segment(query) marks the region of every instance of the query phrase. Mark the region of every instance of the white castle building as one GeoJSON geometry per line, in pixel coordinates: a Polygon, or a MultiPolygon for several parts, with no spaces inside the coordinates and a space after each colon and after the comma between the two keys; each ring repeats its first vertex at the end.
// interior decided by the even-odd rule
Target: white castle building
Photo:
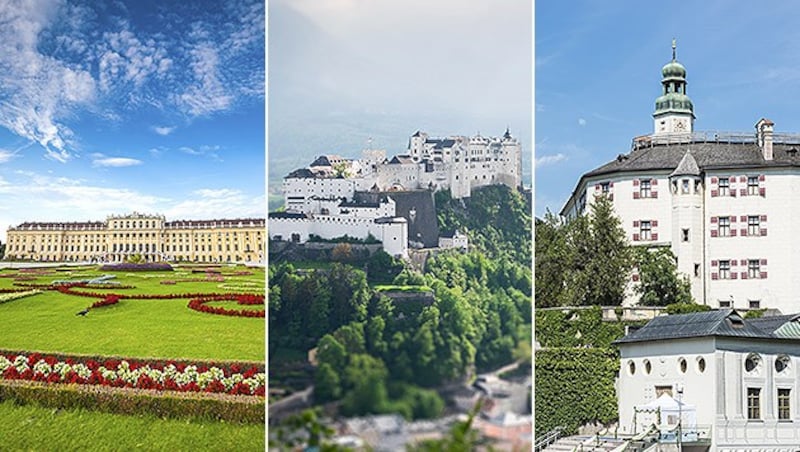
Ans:
{"type": "MultiPolygon", "coordinates": [[[[416,222],[415,211],[424,209],[422,205],[413,207],[403,216],[398,213],[392,193],[403,193],[449,189],[453,199],[470,197],[472,190],[479,187],[502,184],[515,188],[521,186],[521,144],[507,129],[503,137],[484,137],[479,134],[473,137],[455,136],[444,138],[433,138],[419,131],[410,137],[407,152],[387,159],[385,150],[365,150],[361,159],[346,159],[337,155],[320,156],[306,168],[295,170],[285,177],[282,186],[285,202],[285,211],[269,214],[269,235],[271,239],[303,243],[313,236],[328,239],[344,236],[363,239],[370,235],[383,243],[384,250],[393,255],[406,256],[409,244],[409,223],[416,222]],[[367,193],[377,195],[377,201],[367,196],[359,196],[367,193]]],[[[431,237],[422,238],[422,231],[411,239],[430,244],[431,237]]],[[[432,227],[427,227],[428,236],[432,227]]]]}
{"type": "Polygon", "coordinates": [[[643,434],[655,424],[660,431],[661,441],[681,446],[680,450],[731,452],[792,452],[800,449],[800,347],[800,314],[745,319],[731,308],[698,313],[657,317],[640,329],[616,341],[621,359],[617,388],[619,415],[618,433],[625,435],[643,434]]]}
{"type": "MultiPolygon", "coordinates": [[[[694,109],[686,90],[686,69],[676,60],[673,44],[673,59],[662,68],[663,94],[656,99],[653,134],[634,138],[629,152],[619,155],[610,162],[582,175],[560,214],[569,217],[583,213],[598,195],[609,196],[630,242],[635,245],[669,247],[677,257],[678,270],[690,279],[693,299],[715,308],[728,307],[741,309],[776,308],[785,313],[798,311],[797,295],[800,291],[800,243],[795,229],[800,222],[800,198],[796,194],[800,188],[800,135],[773,133],[774,123],[767,119],[758,120],[752,133],[698,132],[694,130],[694,109]]],[[[629,297],[625,304],[636,303],[635,298],[629,297]]],[[[638,280],[638,275],[632,274],[632,285],[638,280]]]]}

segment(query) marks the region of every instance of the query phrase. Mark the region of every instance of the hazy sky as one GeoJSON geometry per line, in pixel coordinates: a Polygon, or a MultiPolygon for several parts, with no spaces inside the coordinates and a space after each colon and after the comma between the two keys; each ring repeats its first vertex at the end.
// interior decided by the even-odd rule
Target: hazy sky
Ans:
{"type": "Polygon", "coordinates": [[[536,212],[539,216],[549,207],[551,211],[559,211],[582,174],[628,152],[632,137],[652,133],[654,104],[661,91],[661,67],[671,60],[671,40],[677,38],[677,59],[687,68],[688,94],[694,104],[696,119],[695,130],[735,131],[754,133],[754,125],[762,116],[774,120],[776,133],[800,132],[800,34],[795,18],[800,14],[800,4],[793,2],[770,3],[762,6],[747,2],[709,1],[702,2],[678,1],[667,4],[633,1],[596,2],[586,1],[536,1],[536,145],[536,212]]]}
{"type": "Polygon", "coordinates": [[[269,136],[270,181],[279,181],[289,170],[309,164],[312,157],[324,153],[334,153],[357,158],[371,137],[373,147],[385,148],[390,155],[404,152],[410,135],[419,129],[435,135],[464,134],[502,135],[507,125],[522,140],[524,149],[530,153],[532,42],[532,14],[530,0],[480,1],[441,0],[433,2],[422,0],[271,0],[269,4],[269,136]]]}
{"type": "Polygon", "coordinates": [[[30,0],[0,0],[0,219],[0,239],[5,240],[6,227],[26,221],[98,221],[110,214],[141,212],[166,214],[168,220],[264,216],[265,9],[263,1],[201,2],[166,2],[151,0],[30,0]]]}

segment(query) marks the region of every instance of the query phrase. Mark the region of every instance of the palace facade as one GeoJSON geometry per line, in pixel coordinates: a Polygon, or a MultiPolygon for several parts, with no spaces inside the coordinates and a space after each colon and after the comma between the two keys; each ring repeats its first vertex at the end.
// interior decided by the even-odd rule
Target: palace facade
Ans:
{"type": "Polygon", "coordinates": [[[266,234],[265,222],[263,218],[209,220],[189,220],[167,221],[163,215],[141,214],[135,212],[129,215],[109,216],[106,221],[90,222],[26,222],[8,229],[5,260],[30,260],[48,262],[120,262],[133,255],[141,255],[147,262],[172,261],[199,262],[203,263],[264,262],[264,238],[266,234]]]}
{"type": "MultiPolygon", "coordinates": [[[[638,246],[670,248],[677,258],[677,269],[689,279],[694,300],[715,308],[757,309],[776,308],[785,313],[799,310],[795,295],[800,292],[800,243],[797,233],[800,216],[800,134],[773,133],[774,123],[766,118],[758,120],[752,133],[698,132],[694,130],[694,106],[687,94],[686,69],[676,60],[673,50],[673,59],[662,68],[662,95],[655,101],[654,133],[634,138],[630,149],[609,162],[582,175],[560,214],[566,217],[580,216],[599,195],[611,199],[630,243],[638,246]]],[[[631,288],[638,282],[638,273],[631,274],[631,288]]],[[[635,304],[638,300],[631,294],[624,303],[635,304]]]]}

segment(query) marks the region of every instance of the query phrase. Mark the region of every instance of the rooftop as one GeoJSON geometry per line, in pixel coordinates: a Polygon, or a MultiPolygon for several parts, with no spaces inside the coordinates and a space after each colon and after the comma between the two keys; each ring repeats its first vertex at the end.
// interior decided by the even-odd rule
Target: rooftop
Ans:
{"type": "Polygon", "coordinates": [[[778,316],[755,319],[745,319],[732,309],[721,309],[703,312],[663,316],[656,317],[641,328],[614,342],[618,344],[715,336],[722,337],[756,338],[761,339],[783,339],[800,340],[800,314],[778,316]]]}

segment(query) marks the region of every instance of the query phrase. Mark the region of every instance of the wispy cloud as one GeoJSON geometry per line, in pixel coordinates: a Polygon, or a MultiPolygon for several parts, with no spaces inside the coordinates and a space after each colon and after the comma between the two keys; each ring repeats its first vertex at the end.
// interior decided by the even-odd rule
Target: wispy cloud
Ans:
{"type": "Polygon", "coordinates": [[[539,168],[544,166],[551,165],[558,163],[567,159],[566,155],[562,153],[557,153],[559,154],[541,156],[535,159],[535,168],[539,168]]]}
{"type": "Polygon", "coordinates": [[[0,164],[5,163],[13,159],[15,155],[15,152],[8,150],[4,149],[0,149],[0,164]]]}
{"type": "Polygon", "coordinates": [[[166,136],[172,133],[176,128],[177,127],[159,126],[154,126],[153,129],[157,134],[164,136],[166,136]]]}
{"type": "Polygon", "coordinates": [[[264,195],[251,196],[244,193],[239,190],[226,188],[214,189],[207,188],[194,191],[192,198],[182,202],[169,209],[166,214],[173,218],[215,218],[243,216],[260,217],[265,216],[265,199],[264,195]]]}
{"type": "Polygon", "coordinates": [[[203,145],[198,147],[194,147],[184,146],[178,149],[182,152],[190,155],[201,156],[205,156],[211,158],[215,160],[222,161],[217,152],[221,149],[218,145],[210,146],[212,145],[203,145]]]}
{"type": "Polygon", "coordinates": [[[92,163],[94,167],[125,167],[141,165],[143,161],[131,158],[119,157],[107,157],[103,156],[94,159],[92,163]]]}
{"type": "Polygon", "coordinates": [[[194,73],[194,83],[183,93],[177,97],[177,101],[186,112],[194,116],[202,116],[227,109],[230,105],[233,98],[227,91],[220,79],[220,75],[218,70],[219,58],[216,50],[209,43],[202,43],[190,51],[192,58],[191,66],[194,73]]]}

